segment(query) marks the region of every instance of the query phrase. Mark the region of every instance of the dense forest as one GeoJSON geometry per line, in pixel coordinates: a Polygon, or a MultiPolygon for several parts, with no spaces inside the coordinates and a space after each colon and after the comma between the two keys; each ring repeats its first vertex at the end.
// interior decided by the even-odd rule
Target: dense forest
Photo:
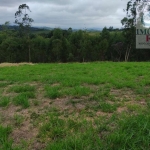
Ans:
{"type": "Polygon", "coordinates": [[[121,20],[122,26],[122,30],[104,27],[102,31],[96,32],[90,32],[86,30],[79,30],[75,31],[70,28],[66,30],[58,28],[41,32],[33,32],[33,28],[31,28],[31,24],[33,21],[27,14],[23,14],[24,9],[30,10],[28,5],[24,4],[19,6],[18,10],[15,14],[15,23],[19,26],[15,28],[10,28],[9,21],[0,26],[1,29],[0,34],[0,62],[30,62],[37,63],[60,62],[79,62],[102,61],[150,61],[150,49],[135,49],[136,31],[135,22],[134,5],[133,0],[130,0],[127,4],[127,15],[130,11],[130,17],[127,16],[121,20]],[[18,20],[17,17],[21,17],[23,15],[22,22],[19,22],[19,18],[18,20]],[[21,14],[18,13],[21,12],[21,14]],[[132,19],[131,17],[132,13],[132,19]]]}

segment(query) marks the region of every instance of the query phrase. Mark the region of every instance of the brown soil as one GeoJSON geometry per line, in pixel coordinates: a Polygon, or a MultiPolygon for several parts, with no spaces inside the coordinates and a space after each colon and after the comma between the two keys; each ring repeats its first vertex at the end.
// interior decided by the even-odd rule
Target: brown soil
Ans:
{"type": "Polygon", "coordinates": [[[128,110],[127,109],[126,107],[118,107],[117,110],[118,113],[121,113],[128,110]]]}

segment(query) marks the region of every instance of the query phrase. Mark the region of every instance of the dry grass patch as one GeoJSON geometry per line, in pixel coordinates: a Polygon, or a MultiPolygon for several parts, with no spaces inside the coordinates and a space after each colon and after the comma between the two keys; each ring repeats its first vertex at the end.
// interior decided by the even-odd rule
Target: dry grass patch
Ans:
{"type": "Polygon", "coordinates": [[[121,101],[121,107],[120,105],[117,109],[117,112],[120,113],[130,111],[135,111],[137,110],[138,112],[138,108],[141,109],[145,109],[147,106],[146,100],[139,95],[135,94],[132,90],[128,89],[112,89],[110,92],[110,94],[114,96],[115,98],[116,99],[120,101],[121,101]]]}
{"type": "Polygon", "coordinates": [[[73,108],[73,106],[69,104],[68,106],[68,103],[70,99],[68,98],[58,98],[52,101],[54,102],[50,105],[53,107],[56,107],[62,111],[70,109],[72,110],[73,108]]]}
{"type": "Polygon", "coordinates": [[[127,107],[118,107],[117,110],[118,113],[126,112],[127,111],[127,107]]]}
{"type": "Polygon", "coordinates": [[[30,120],[25,120],[19,128],[14,128],[10,136],[15,142],[14,145],[17,146],[25,146],[23,145],[22,145],[22,141],[26,141],[27,144],[28,142],[28,148],[30,147],[34,147],[33,142],[36,146],[36,144],[38,140],[36,137],[37,137],[38,133],[38,129],[34,127],[33,126],[30,122],[30,120]]]}
{"type": "Polygon", "coordinates": [[[5,126],[11,125],[12,123],[13,118],[16,113],[20,107],[12,105],[10,105],[10,106],[6,108],[1,108],[0,106],[0,111],[1,117],[0,115],[1,119],[0,120],[2,120],[1,124],[5,126]]]}
{"type": "Polygon", "coordinates": [[[0,67],[10,67],[14,66],[27,65],[35,65],[32,63],[22,62],[24,63],[0,63],[0,67]]]}
{"type": "Polygon", "coordinates": [[[102,116],[104,116],[111,117],[113,113],[108,113],[101,111],[97,111],[96,114],[97,117],[102,116]]]}
{"type": "Polygon", "coordinates": [[[51,86],[55,87],[56,86],[60,86],[60,83],[53,83],[51,86]]]}
{"type": "Polygon", "coordinates": [[[10,85],[9,85],[3,88],[3,91],[2,96],[7,96],[14,97],[18,94],[17,93],[11,92],[9,92],[9,89],[14,86],[18,85],[16,84],[12,84],[10,85]]]}
{"type": "Polygon", "coordinates": [[[127,100],[128,101],[135,100],[137,96],[131,89],[111,89],[110,91],[110,95],[112,95],[117,99],[122,101],[127,100]]]}

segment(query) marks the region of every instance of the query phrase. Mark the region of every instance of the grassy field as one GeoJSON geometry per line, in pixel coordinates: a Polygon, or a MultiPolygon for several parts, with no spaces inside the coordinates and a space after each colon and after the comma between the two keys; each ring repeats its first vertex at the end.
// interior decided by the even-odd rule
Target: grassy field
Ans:
{"type": "Polygon", "coordinates": [[[146,150],[150,149],[150,67],[150,63],[146,62],[136,63],[138,62],[126,63],[102,62],[95,62],[93,63],[44,64],[25,65],[27,64],[20,65],[2,66],[0,68],[0,150],[146,150]]]}

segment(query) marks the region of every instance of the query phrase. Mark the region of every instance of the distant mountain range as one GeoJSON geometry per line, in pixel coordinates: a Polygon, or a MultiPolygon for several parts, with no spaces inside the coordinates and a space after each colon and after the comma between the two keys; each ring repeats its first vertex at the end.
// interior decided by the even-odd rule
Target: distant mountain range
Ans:
{"type": "MultiPolygon", "coordinates": [[[[31,26],[31,31],[49,31],[55,29],[53,28],[44,26],[40,27],[33,26],[32,28],[31,26]]],[[[86,28],[84,29],[72,29],[73,31],[84,30],[91,32],[98,31],[96,32],[101,31],[104,29],[102,28],[86,28]]],[[[19,27],[15,25],[12,25],[8,26],[8,29],[13,30],[17,30],[18,28],[19,27]]],[[[3,30],[3,26],[1,24],[0,27],[0,31],[3,30]]],[[[116,30],[123,30],[121,29],[117,28],[115,29],[111,29],[115,31],[116,30]]],[[[68,28],[62,28],[62,30],[68,30],[68,28]]]]}
{"type": "MultiPolygon", "coordinates": [[[[73,31],[84,30],[93,32],[91,31],[102,31],[103,28],[88,28],[82,29],[76,28],[72,28],[73,31]]],[[[42,26],[44,27],[34,27],[34,28],[48,30],[53,30],[55,28],[48,27],[42,26]]],[[[68,30],[68,28],[62,28],[60,29],[67,30],[68,30]]]]}
{"type": "MultiPolygon", "coordinates": [[[[42,27],[31,27],[31,31],[35,31],[48,30],[52,30],[54,28],[42,27]]],[[[13,30],[17,30],[18,28],[18,26],[12,25],[11,25],[7,27],[8,29],[13,30]]],[[[3,30],[3,26],[1,24],[0,27],[0,31],[3,30]]]]}
{"type": "MultiPolygon", "coordinates": [[[[54,28],[44,26],[38,27],[34,26],[30,28],[32,29],[30,30],[35,31],[48,30],[53,30],[54,28]]],[[[94,31],[100,31],[103,29],[101,28],[87,28],[83,29],[71,29],[74,31],[81,30],[94,31]]],[[[18,26],[14,25],[10,25],[9,27],[8,25],[8,29],[14,30],[18,29],[18,26]]],[[[3,30],[3,26],[1,24],[0,26],[0,30],[3,30]]],[[[68,28],[61,28],[64,30],[68,30],[68,28]]]]}

